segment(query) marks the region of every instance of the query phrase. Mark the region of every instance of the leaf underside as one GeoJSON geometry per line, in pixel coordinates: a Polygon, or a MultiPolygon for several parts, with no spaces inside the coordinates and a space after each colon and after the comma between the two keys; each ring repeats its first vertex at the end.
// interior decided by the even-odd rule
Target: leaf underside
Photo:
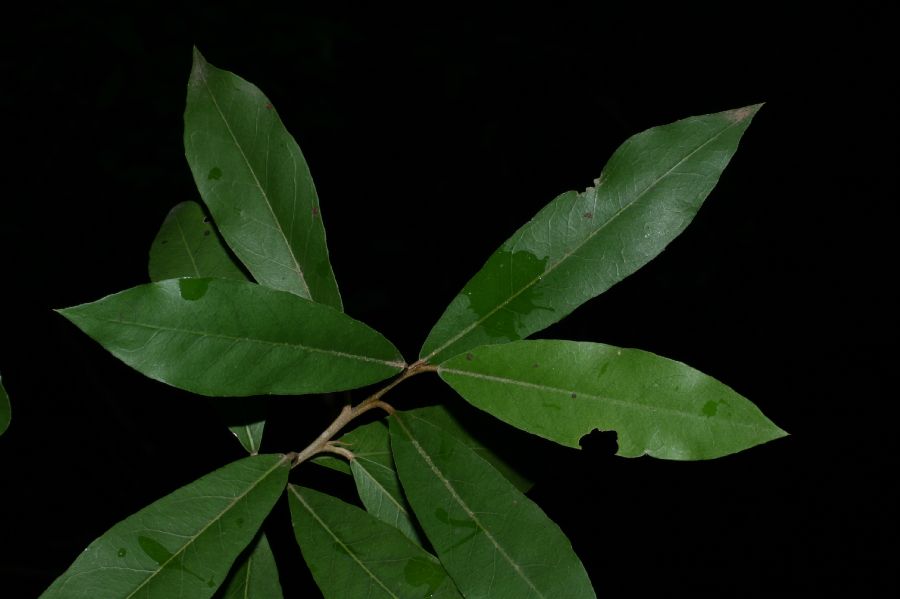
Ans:
{"type": "Polygon", "coordinates": [[[210,598],[225,579],[233,562],[255,537],[259,527],[286,486],[290,461],[283,455],[260,455],[239,460],[175,491],[115,525],[86,548],[69,568],[41,595],[41,599],[109,599],[166,597],[188,599],[210,598]]]}
{"type": "Polygon", "coordinates": [[[691,460],[715,458],[784,436],[784,432],[763,415],[755,405],[722,383],[682,363],[639,350],[619,348],[602,344],[568,341],[534,340],[476,348],[443,364],[439,369],[440,376],[471,404],[514,426],[570,447],[578,448],[580,438],[595,429],[617,431],[620,456],[630,457],[645,455],[668,459],[691,460]]]}
{"type": "Polygon", "coordinates": [[[444,566],[465,597],[542,597],[550,599],[578,599],[595,597],[588,576],[564,534],[535,504],[519,491],[499,472],[453,436],[410,414],[397,412],[390,417],[391,444],[403,488],[421,526],[444,566]]]}
{"type": "Polygon", "coordinates": [[[549,326],[649,262],[686,228],[716,183],[737,148],[740,139],[760,105],[689,118],[667,125],[653,128],[629,138],[613,155],[593,187],[579,193],[569,191],[557,197],[506,241],[454,299],[428,335],[419,356],[435,365],[480,345],[502,343],[522,339],[549,326]]]}

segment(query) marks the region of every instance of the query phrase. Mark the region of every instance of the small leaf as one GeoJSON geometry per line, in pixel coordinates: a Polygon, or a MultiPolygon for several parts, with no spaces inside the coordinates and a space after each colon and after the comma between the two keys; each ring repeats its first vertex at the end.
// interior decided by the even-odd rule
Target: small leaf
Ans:
{"type": "Polygon", "coordinates": [[[690,118],[654,128],[629,138],[613,155],[594,186],[581,193],[567,192],[556,198],[506,241],[454,299],[429,334],[419,356],[435,365],[479,345],[501,343],[522,339],[562,319],[580,305],[603,292],[650,261],[688,226],[736,150],[738,142],[760,105],[690,118]]]}
{"type": "MultiPolygon", "coordinates": [[[[390,440],[387,424],[382,419],[357,428],[339,438],[341,445],[355,454],[350,467],[360,498],[369,513],[399,530],[414,542],[421,545],[421,541],[413,523],[408,504],[400,486],[390,449],[390,440]]],[[[333,467],[326,462],[326,466],[333,467]]]]}
{"type": "Polygon", "coordinates": [[[236,567],[229,576],[223,588],[221,599],[283,599],[283,594],[279,581],[277,567],[269,544],[265,535],[261,532],[257,539],[251,546],[249,551],[242,560],[235,564],[236,567]]]}
{"type": "MultiPolygon", "coordinates": [[[[492,465],[499,471],[518,489],[523,492],[528,491],[533,485],[532,481],[508,461],[492,450],[474,435],[469,421],[461,421],[446,407],[442,405],[438,405],[408,410],[407,414],[429,423],[450,434],[492,465]]],[[[501,427],[505,426],[493,420],[494,424],[501,427]]]]}
{"type": "Polygon", "coordinates": [[[405,366],[397,349],[378,332],[334,309],[290,294],[247,282],[219,279],[180,279],[142,285],[88,304],[60,310],[60,313],[128,365],[152,378],[198,394],[225,396],[320,393],[349,389],[377,382],[399,372],[405,366]]]}
{"type": "Polygon", "coordinates": [[[396,529],[358,508],[340,500],[307,488],[289,485],[289,500],[295,534],[307,565],[326,599],[369,598],[456,598],[460,596],[453,583],[438,561],[396,529]]]}
{"type": "Polygon", "coordinates": [[[786,434],[763,415],[755,405],[722,383],[682,363],[644,351],[583,342],[535,340],[478,348],[448,361],[438,369],[440,376],[471,404],[514,426],[567,446],[579,448],[579,439],[596,428],[618,432],[618,455],[629,457],[648,455],[659,458],[685,460],[709,459],[732,453],[781,437],[786,434]]]}
{"type": "MultiPolygon", "coordinates": [[[[176,205],[168,214],[151,246],[149,265],[150,280],[155,282],[167,279],[186,277],[201,277],[225,278],[246,281],[247,277],[234,263],[219,239],[211,221],[204,214],[199,204],[188,201],[176,205]]],[[[259,451],[265,424],[264,415],[264,406],[253,400],[238,398],[229,403],[217,402],[215,406],[232,432],[248,453],[255,456],[259,451]]]]}
{"type": "Polygon", "coordinates": [[[340,310],[342,306],[337,284],[331,267],[317,194],[306,162],[295,140],[286,130],[270,101],[256,86],[229,72],[215,68],[196,50],[188,86],[184,136],[185,152],[198,189],[226,242],[260,284],[293,293],[340,310]]]}
{"type": "Polygon", "coordinates": [[[286,486],[290,459],[281,455],[264,455],[245,458],[217,470],[157,501],[115,525],[87,547],[70,567],[41,595],[42,599],[107,599],[166,597],[196,599],[211,597],[226,578],[232,564],[254,537],[261,524],[286,486]]]}
{"type": "Polygon", "coordinates": [[[0,434],[3,434],[7,429],[11,420],[11,408],[7,392],[6,391],[2,384],[2,376],[0,376],[0,434]]]}
{"type": "Polygon", "coordinates": [[[221,398],[214,402],[214,407],[231,432],[249,454],[256,455],[260,451],[265,425],[265,416],[267,409],[266,403],[258,398],[248,397],[236,397],[232,398],[221,398]]]}
{"type": "Polygon", "coordinates": [[[151,246],[149,264],[149,272],[151,281],[185,277],[205,277],[247,280],[246,276],[234,262],[221,242],[210,220],[197,202],[185,201],[172,208],[164,221],[151,246]]]}
{"type": "Polygon", "coordinates": [[[465,597],[540,597],[556,599],[575,599],[595,597],[585,570],[562,531],[533,503],[487,462],[451,435],[409,413],[396,413],[390,417],[391,444],[401,481],[418,520],[446,570],[465,597]]]}

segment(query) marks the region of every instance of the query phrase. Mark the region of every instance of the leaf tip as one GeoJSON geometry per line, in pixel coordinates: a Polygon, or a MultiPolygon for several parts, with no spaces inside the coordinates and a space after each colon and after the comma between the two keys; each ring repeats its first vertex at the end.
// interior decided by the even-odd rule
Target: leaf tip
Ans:
{"type": "Polygon", "coordinates": [[[196,46],[193,46],[193,56],[192,67],[189,79],[189,85],[196,85],[205,81],[208,67],[208,63],[202,54],[196,46]]]}
{"type": "Polygon", "coordinates": [[[730,121],[735,123],[744,121],[752,118],[765,103],[759,103],[740,108],[729,110],[724,113],[725,117],[730,121]]]}

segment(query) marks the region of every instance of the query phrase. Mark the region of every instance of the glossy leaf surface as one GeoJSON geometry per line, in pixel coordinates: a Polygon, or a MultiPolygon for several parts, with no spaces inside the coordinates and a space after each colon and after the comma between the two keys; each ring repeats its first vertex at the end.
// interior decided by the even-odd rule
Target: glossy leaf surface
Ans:
{"type": "Polygon", "coordinates": [[[199,191],[226,242],[260,284],[293,293],[341,310],[342,304],[329,258],[317,194],[306,162],[294,138],[288,133],[271,103],[256,86],[229,72],[215,68],[195,49],[193,66],[188,85],[184,137],[185,153],[199,191]]]}
{"type": "Polygon", "coordinates": [[[616,431],[618,435],[618,455],[629,457],[648,455],[660,458],[683,460],[709,459],[736,452],[786,435],[749,401],[722,383],[682,363],[644,351],[583,342],[534,340],[476,348],[445,363],[439,370],[439,375],[469,402],[514,426],[570,447],[578,448],[580,438],[595,429],[616,431]]]}
{"type": "MultiPolygon", "coordinates": [[[[188,201],[176,205],[168,214],[151,246],[149,265],[150,279],[155,282],[172,278],[191,277],[225,278],[246,281],[246,276],[234,263],[221,242],[212,224],[197,203],[188,201]]],[[[248,453],[255,456],[259,451],[265,424],[263,413],[265,407],[250,399],[235,399],[231,403],[219,402],[214,404],[229,428],[248,453]]]]}
{"type": "Polygon", "coordinates": [[[280,455],[266,455],[246,458],[223,467],[157,501],[115,525],[86,548],[67,571],[61,575],[41,597],[45,599],[95,599],[150,598],[197,599],[211,597],[225,579],[233,562],[255,537],[258,529],[287,484],[290,460],[280,455]]]}
{"type": "Polygon", "coordinates": [[[165,219],[151,246],[149,258],[149,274],[152,281],[186,277],[203,277],[248,280],[244,274],[231,258],[199,204],[191,201],[185,201],[172,208],[165,219]]]}
{"type": "Polygon", "coordinates": [[[279,581],[276,563],[266,536],[261,533],[241,561],[235,564],[236,568],[229,576],[221,595],[221,599],[282,599],[283,595],[279,581]]]}
{"type": "Polygon", "coordinates": [[[574,599],[595,597],[585,570],[562,531],[529,499],[488,463],[451,435],[409,413],[396,413],[390,418],[391,444],[401,481],[417,518],[445,568],[465,597],[496,597],[574,599]]]}
{"type": "Polygon", "coordinates": [[[0,377],[0,434],[3,434],[9,426],[11,419],[11,409],[7,392],[6,391],[2,384],[2,377],[0,377]]]}
{"type": "Polygon", "coordinates": [[[453,583],[438,561],[395,528],[381,521],[365,511],[328,495],[305,488],[289,485],[289,500],[295,534],[306,562],[326,599],[367,598],[456,598],[460,596],[453,583]]]}
{"type": "Polygon", "coordinates": [[[419,356],[435,364],[480,345],[501,343],[522,339],[560,320],[584,302],[600,294],[650,261],[687,227],[727,165],[759,105],[713,114],[694,117],[651,129],[630,138],[614,153],[594,186],[581,193],[567,192],[556,198],[507,240],[494,254],[451,303],[428,336],[419,356]]]}
{"type": "Polygon", "coordinates": [[[219,279],[180,279],[142,285],[84,305],[64,309],[59,312],[121,360],[149,377],[198,394],[227,396],[318,393],[342,390],[367,385],[387,378],[403,369],[403,360],[396,348],[376,331],[334,309],[290,294],[247,282],[219,279]]]}

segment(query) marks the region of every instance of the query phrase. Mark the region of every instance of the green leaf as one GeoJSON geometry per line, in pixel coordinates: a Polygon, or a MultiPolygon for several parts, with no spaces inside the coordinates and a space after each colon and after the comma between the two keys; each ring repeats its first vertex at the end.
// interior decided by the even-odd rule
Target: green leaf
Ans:
{"type": "Polygon", "coordinates": [[[260,451],[265,425],[266,404],[258,398],[236,397],[234,398],[221,398],[214,402],[214,407],[231,432],[249,454],[255,455],[260,451]]]}
{"type": "Polygon", "coordinates": [[[353,430],[340,438],[341,445],[353,453],[354,458],[350,463],[350,468],[359,496],[368,512],[377,518],[395,527],[417,544],[421,545],[421,541],[413,523],[409,507],[400,486],[390,449],[390,440],[387,424],[381,419],[353,430]]]}
{"type": "Polygon", "coordinates": [[[435,365],[479,345],[508,342],[524,338],[562,319],[584,302],[600,294],[650,261],[687,227],[733,155],[741,137],[760,104],[725,112],[689,118],[645,131],[628,139],[613,155],[594,186],[581,193],[569,192],[560,195],[508,239],[454,299],[431,331],[419,356],[435,365]]]}
{"type": "Polygon", "coordinates": [[[441,561],[463,595],[467,597],[541,597],[556,599],[595,598],[588,576],[565,535],[539,508],[487,462],[451,435],[409,413],[395,413],[390,419],[391,444],[401,481],[418,520],[441,561]]]}
{"type": "Polygon", "coordinates": [[[246,276],[233,261],[217,235],[213,225],[197,202],[185,201],[172,208],[164,221],[151,246],[149,264],[150,280],[155,281],[185,277],[205,277],[247,280],[246,276]]]}
{"type": "MultiPolygon", "coordinates": [[[[149,265],[150,279],[155,282],[171,278],[192,277],[225,278],[246,281],[246,276],[234,263],[199,204],[188,201],[176,205],[168,214],[151,246],[149,265]]],[[[230,403],[216,402],[216,406],[229,428],[248,453],[255,456],[259,451],[265,424],[263,407],[255,401],[239,398],[230,403]]]]}
{"type": "Polygon", "coordinates": [[[157,501],[115,525],[87,547],[70,567],[40,596],[44,599],[108,599],[166,597],[194,599],[211,597],[226,577],[233,562],[254,538],[259,527],[286,486],[290,460],[284,455],[264,455],[245,458],[217,470],[157,501]]]}
{"type": "Polygon", "coordinates": [[[6,391],[2,384],[2,376],[0,376],[0,434],[3,434],[9,426],[11,419],[11,408],[7,392],[6,391]]]}
{"type": "Polygon", "coordinates": [[[295,140],[286,130],[271,103],[257,87],[233,74],[210,65],[195,48],[193,66],[188,85],[184,138],[185,152],[198,189],[225,241],[260,284],[294,293],[340,310],[342,306],[337,284],[330,264],[318,198],[307,164],[295,140]]]}
{"type": "Polygon", "coordinates": [[[220,599],[282,599],[283,596],[279,581],[277,567],[269,544],[265,535],[261,533],[244,558],[236,564],[237,568],[230,573],[220,599]]]}
{"type": "MultiPolygon", "coordinates": [[[[529,490],[533,484],[531,480],[511,463],[483,443],[472,428],[470,419],[462,422],[446,407],[442,405],[437,405],[411,410],[406,413],[431,424],[450,434],[492,465],[499,471],[518,489],[523,492],[529,490]]],[[[492,421],[499,426],[504,425],[492,421]]]]}
{"type": "Polygon", "coordinates": [[[326,599],[368,598],[456,598],[460,596],[453,583],[438,561],[396,529],[362,510],[330,496],[305,488],[289,485],[289,500],[295,534],[307,565],[326,599]]]}
{"type": "Polygon", "coordinates": [[[232,396],[318,393],[342,390],[378,382],[400,371],[405,365],[397,349],[378,332],[332,308],[283,292],[246,282],[222,279],[177,279],[142,285],[81,306],[64,309],[59,312],[124,362],[149,377],[189,391],[205,395],[232,396]]]}
{"type": "Polygon", "coordinates": [[[586,342],[537,340],[476,348],[443,364],[438,371],[441,377],[471,404],[514,426],[567,446],[578,448],[580,438],[595,429],[614,430],[618,433],[618,455],[629,457],[645,455],[666,459],[691,460],[715,458],[784,436],[784,432],[765,417],[755,405],[722,383],[682,363],[642,351],[586,342]]]}

